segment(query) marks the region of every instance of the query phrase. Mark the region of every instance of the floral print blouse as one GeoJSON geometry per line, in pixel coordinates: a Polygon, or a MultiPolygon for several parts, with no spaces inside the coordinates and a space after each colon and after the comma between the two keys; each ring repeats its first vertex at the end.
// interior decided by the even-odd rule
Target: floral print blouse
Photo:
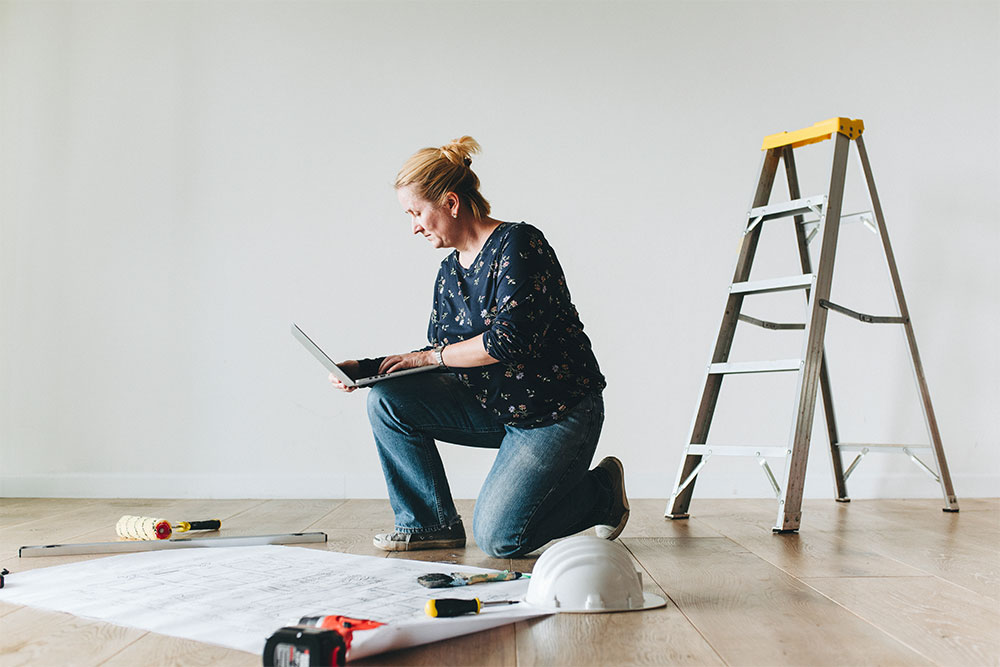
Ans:
{"type": "Polygon", "coordinates": [[[566,284],[564,273],[553,251],[540,230],[527,223],[504,223],[495,229],[468,270],[459,265],[457,250],[443,260],[435,283],[433,306],[428,329],[428,340],[433,346],[454,343],[483,334],[486,352],[501,363],[473,368],[449,369],[474,392],[477,399],[503,423],[524,428],[545,425],[559,420],[587,394],[602,391],[606,384],[566,284]]]}

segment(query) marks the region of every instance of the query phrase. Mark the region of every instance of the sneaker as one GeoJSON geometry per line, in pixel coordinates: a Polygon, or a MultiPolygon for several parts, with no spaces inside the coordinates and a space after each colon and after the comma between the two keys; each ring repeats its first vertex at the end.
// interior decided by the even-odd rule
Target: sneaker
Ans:
{"type": "Polygon", "coordinates": [[[404,551],[436,549],[462,548],[467,543],[463,524],[459,522],[448,528],[432,532],[420,533],[406,533],[394,532],[386,534],[377,534],[373,540],[374,546],[387,551],[404,551]]]}
{"type": "Polygon", "coordinates": [[[608,476],[612,495],[611,506],[607,519],[605,523],[596,525],[595,530],[597,536],[604,539],[613,540],[621,534],[628,520],[630,513],[629,505],[625,490],[623,465],[617,457],[605,457],[595,469],[602,469],[608,476]]]}

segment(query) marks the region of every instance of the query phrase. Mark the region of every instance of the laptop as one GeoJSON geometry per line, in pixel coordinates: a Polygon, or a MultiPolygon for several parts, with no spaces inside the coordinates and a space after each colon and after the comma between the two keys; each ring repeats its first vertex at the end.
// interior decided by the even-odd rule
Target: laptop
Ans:
{"type": "Polygon", "coordinates": [[[291,331],[294,337],[326,368],[345,385],[349,387],[364,387],[383,380],[396,378],[406,375],[433,370],[439,367],[435,365],[430,365],[375,375],[363,378],[353,379],[344,371],[315,343],[305,333],[299,326],[292,322],[291,331]]]}

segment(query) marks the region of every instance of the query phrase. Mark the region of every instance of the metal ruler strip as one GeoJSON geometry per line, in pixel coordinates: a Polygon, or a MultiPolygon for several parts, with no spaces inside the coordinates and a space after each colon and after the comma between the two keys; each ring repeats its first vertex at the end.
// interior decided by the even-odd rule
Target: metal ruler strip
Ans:
{"type": "Polygon", "coordinates": [[[19,557],[23,558],[61,555],[104,554],[129,553],[188,548],[247,546],[278,544],[318,543],[327,541],[327,535],[322,532],[310,532],[253,536],[220,537],[208,538],[180,538],[165,540],[129,540],[113,542],[24,546],[19,548],[19,557]]]}

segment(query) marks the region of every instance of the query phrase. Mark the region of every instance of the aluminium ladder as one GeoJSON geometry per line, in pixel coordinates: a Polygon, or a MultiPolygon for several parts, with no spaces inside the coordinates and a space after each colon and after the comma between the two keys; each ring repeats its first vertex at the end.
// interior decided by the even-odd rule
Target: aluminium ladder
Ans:
{"type": "Polygon", "coordinates": [[[711,362],[707,369],[703,392],[693,419],[689,438],[665,514],[669,519],[687,519],[695,480],[712,455],[753,456],[761,464],[779,502],[775,532],[794,532],[799,529],[806,468],[818,386],[821,390],[838,501],[849,502],[845,481],[869,450],[902,451],[940,484],[945,501],[944,511],[959,511],[915,338],[863,140],[863,121],[837,117],[794,132],[785,132],[765,137],[759,179],[747,220],[736,268],[711,362]],[[899,324],[903,326],[931,444],[927,445],[861,444],[839,442],[824,351],[825,321],[830,310],[873,324],[899,324]],[[873,209],[870,214],[853,215],[874,228],[881,239],[898,308],[898,316],[875,316],[859,313],[829,301],[840,222],[841,212],[848,155],[852,140],[856,145],[873,209]],[[706,444],[723,378],[728,374],[778,372],[797,372],[796,411],[786,447],[706,444]],[[750,274],[763,224],[771,220],[793,217],[802,274],[778,279],[749,281],[750,274]],[[801,358],[760,362],[729,363],[729,355],[739,321],[770,329],[804,329],[804,339],[801,358]],[[749,295],[804,289],[807,302],[806,323],[792,324],[768,322],[741,314],[744,298],[749,295]],[[833,138],[832,170],[827,194],[802,198],[792,149],[833,138]],[[768,205],[779,162],[783,160],[791,202],[768,205]],[[778,483],[765,457],[785,458],[784,489],[778,483]],[[821,243],[817,268],[814,273],[807,245],[817,232],[821,243]],[[912,452],[916,449],[932,449],[937,467],[937,473],[912,452]],[[840,454],[846,451],[859,452],[846,471],[840,454]],[[805,228],[814,222],[803,219],[810,212],[819,217],[810,235],[805,228]]]}

